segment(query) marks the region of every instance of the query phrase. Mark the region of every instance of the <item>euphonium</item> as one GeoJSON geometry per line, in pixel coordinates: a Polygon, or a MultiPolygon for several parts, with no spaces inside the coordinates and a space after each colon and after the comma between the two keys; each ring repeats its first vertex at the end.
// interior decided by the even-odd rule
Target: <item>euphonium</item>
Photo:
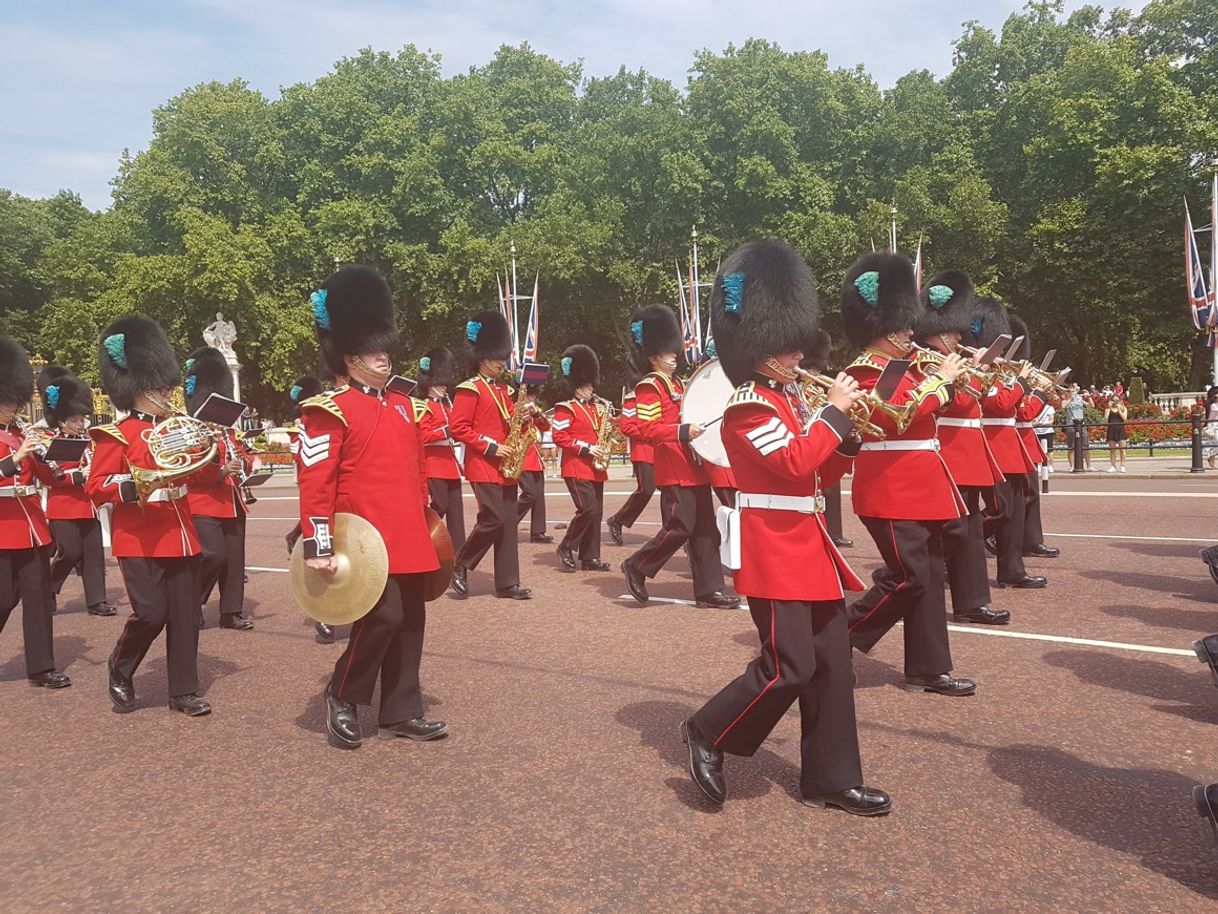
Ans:
{"type": "MultiPolygon", "coordinates": [[[[800,368],[796,368],[799,390],[809,407],[815,409],[823,407],[828,402],[827,393],[834,383],[834,379],[824,375],[815,374],[800,368]]],[[[869,436],[876,439],[883,439],[886,435],[884,430],[870,421],[870,417],[874,408],[874,404],[881,401],[869,397],[854,401],[847,414],[853,425],[856,434],[869,436]]]]}

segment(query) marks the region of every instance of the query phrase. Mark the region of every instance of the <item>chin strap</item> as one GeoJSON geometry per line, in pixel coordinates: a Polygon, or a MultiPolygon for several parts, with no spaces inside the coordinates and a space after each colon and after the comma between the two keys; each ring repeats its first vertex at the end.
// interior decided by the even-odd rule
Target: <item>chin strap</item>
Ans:
{"type": "Polygon", "coordinates": [[[774,373],[778,375],[781,380],[788,383],[796,380],[799,376],[798,372],[793,369],[786,368],[779,363],[773,356],[767,358],[763,364],[774,373]]]}
{"type": "Polygon", "coordinates": [[[889,342],[903,354],[908,354],[913,351],[913,345],[912,341],[905,341],[897,337],[895,333],[890,333],[884,338],[889,342]]]}
{"type": "Polygon", "coordinates": [[[354,356],[352,359],[353,364],[371,377],[381,380],[387,379],[390,375],[392,369],[378,370],[371,367],[358,356],[354,356]]]}

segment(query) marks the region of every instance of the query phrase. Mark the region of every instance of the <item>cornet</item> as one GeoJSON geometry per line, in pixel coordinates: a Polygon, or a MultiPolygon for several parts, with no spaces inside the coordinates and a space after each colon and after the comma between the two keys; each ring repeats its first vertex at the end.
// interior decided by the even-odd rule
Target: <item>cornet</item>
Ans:
{"type": "MultiPolygon", "coordinates": [[[[835,382],[833,378],[809,372],[796,366],[799,392],[810,409],[820,409],[828,403],[827,392],[835,382]]],[[[877,402],[883,405],[876,397],[864,397],[851,404],[847,414],[853,425],[856,435],[865,435],[877,439],[882,439],[887,436],[883,429],[869,420],[877,402]]]]}

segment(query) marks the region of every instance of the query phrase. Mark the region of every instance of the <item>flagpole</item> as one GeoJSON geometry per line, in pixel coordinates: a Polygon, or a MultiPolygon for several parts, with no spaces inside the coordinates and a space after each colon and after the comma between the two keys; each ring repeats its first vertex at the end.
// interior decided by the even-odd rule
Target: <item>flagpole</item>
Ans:
{"type": "Polygon", "coordinates": [[[893,254],[897,253],[897,217],[898,211],[894,203],[890,208],[891,224],[891,247],[890,249],[893,254]]]}
{"type": "MultiPolygon", "coordinates": [[[[1218,272],[1218,156],[1214,156],[1211,163],[1213,168],[1211,207],[1211,253],[1210,286],[1214,291],[1215,300],[1210,310],[1208,332],[1213,333],[1215,322],[1218,317],[1218,272]]],[[[1218,344],[1212,348],[1212,385],[1218,385],[1218,344]]]]}
{"type": "Polygon", "coordinates": [[[511,342],[515,356],[514,360],[517,366],[520,364],[520,356],[518,326],[517,297],[518,288],[517,277],[516,249],[513,240],[510,247],[512,266],[512,272],[510,296],[511,318],[511,342]]]}
{"type": "Polygon", "coordinates": [[[697,240],[698,236],[695,224],[692,228],[691,234],[693,251],[693,287],[691,294],[693,309],[693,329],[696,346],[700,356],[701,344],[700,290],[700,277],[697,240]]]}

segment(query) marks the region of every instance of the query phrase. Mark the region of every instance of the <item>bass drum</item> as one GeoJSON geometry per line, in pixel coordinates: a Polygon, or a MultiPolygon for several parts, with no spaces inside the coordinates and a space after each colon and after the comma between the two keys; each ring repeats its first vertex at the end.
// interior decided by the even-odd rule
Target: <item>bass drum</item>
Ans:
{"type": "Polygon", "coordinates": [[[706,430],[701,436],[690,442],[691,447],[705,461],[721,467],[729,467],[730,463],[721,436],[722,419],[727,403],[735,391],[735,387],[727,377],[718,359],[712,359],[702,364],[694,373],[686,384],[682,400],[680,417],[683,424],[698,424],[706,430]]]}

